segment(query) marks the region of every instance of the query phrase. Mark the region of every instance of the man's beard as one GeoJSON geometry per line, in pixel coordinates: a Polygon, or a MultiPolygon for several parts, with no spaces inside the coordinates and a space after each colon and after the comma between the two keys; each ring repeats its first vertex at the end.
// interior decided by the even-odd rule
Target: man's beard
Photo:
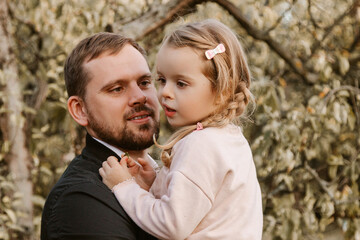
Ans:
{"type": "Polygon", "coordinates": [[[123,121],[124,125],[118,128],[113,127],[104,125],[102,121],[93,116],[91,111],[88,111],[89,122],[89,126],[96,134],[99,139],[105,142],[122,150],[138,151],[148,148],[154,144],[153,137],[154,133],[157,139],[159,132],[159,122],[155,119],[155,115],[154,110],[144,105],[138,106],[128,113],[124,114],[123,121]],[[154,122],[149,122],[145,124],[140,125],[137,129],[130,129],[127,124],[127,118],[133,114],[142,111],[147,111],[154,122]]]}

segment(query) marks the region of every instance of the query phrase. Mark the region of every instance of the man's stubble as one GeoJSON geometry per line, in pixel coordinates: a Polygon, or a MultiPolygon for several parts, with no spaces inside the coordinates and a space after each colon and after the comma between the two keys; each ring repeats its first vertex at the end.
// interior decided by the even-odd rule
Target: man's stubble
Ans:
{"type": "Polygon", "coordinates": [[[155,114],[154,110],[144,105],[142,105],[134,108],[130,111],[124,114],[123,119],[124,125],[119,127],[109,126],[103,121],[97,119],[88,108],[88,114],[89,128],[93,130],[99,139],[111,145],[120,149],[125,150],[134,151],[143,150],[150,147],[154,144],[153,137],[154,133],[157,138],[159,131],[159,121],[155,118],[155,114]],[[141,111],[145,111],[149,112],[152,119],[153,120],[145,124],[139,125],[136,129],[132,129],[128,126],[128,122],[127,118],[133,114],[141,111]]]}

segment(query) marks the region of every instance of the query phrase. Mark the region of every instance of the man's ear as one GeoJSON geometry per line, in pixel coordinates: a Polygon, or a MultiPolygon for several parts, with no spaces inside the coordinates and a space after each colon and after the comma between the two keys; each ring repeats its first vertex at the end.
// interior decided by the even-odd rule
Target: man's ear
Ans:
{"type": "Polygon", "coordinates": [[[88,124],[88,117],[84,103],[80,97],[78,96],[71,96],[68,100],[67,104],[68,108],[68,110],[73,119],[80,125],[83,126],[87,126],[88,124]]]}

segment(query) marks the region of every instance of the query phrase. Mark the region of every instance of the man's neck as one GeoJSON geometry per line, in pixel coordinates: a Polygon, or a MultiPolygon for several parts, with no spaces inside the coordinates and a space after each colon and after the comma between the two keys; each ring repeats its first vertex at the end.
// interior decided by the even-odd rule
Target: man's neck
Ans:
{"type": "Polygon", "coordinates": [[[120,149],[101,140],[94,137],[93,138],[107,147],[113,151],[121,157],[124,153],[128,153],[129,154],[131,158],[135,159],[140,158],[146,159],[147,155],[147,151],[146,150],[136,151],[131,151],[123,149],[120,149]]]}
{"type": "Polygon", "coordinates": [[[148,155],[147,153],[148,152],[144,150],[142,151],[130,151],[126,152],[130,155],[131,158],[136,159],[140,158],[145,159],[146,159],[148,155]]]}

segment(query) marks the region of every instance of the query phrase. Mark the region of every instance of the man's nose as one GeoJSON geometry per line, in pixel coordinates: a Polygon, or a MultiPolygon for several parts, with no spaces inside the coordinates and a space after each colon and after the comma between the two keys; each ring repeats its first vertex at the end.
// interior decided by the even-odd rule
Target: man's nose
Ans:
{"type": "Polygon", "coordinates": [[[129,96],[129,104],[130,106],[141,105],[145,104],[147,100],[147,98],[145,94],[142,89],[138,86],[134,86],[133,88],[132,86],[129,96]]]}

